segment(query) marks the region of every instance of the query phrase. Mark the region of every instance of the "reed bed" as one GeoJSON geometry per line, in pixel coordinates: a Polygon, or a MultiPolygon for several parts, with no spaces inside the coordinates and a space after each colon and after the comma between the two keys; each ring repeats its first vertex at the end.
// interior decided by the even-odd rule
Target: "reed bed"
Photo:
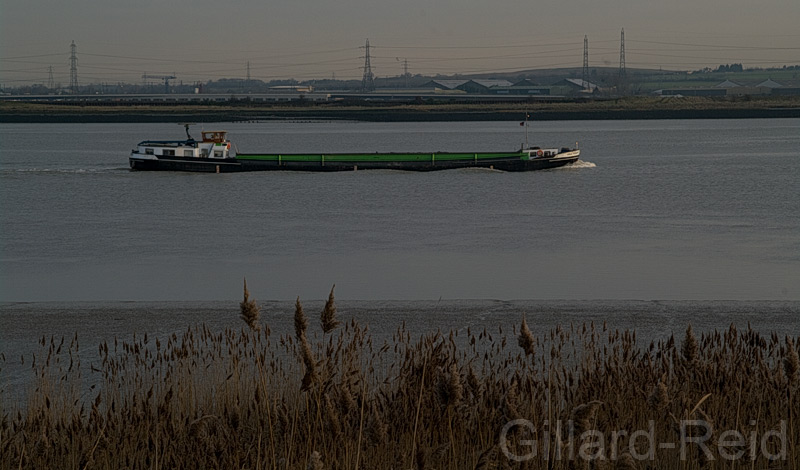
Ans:
{"type": "Polygon", "coordinates": [[[696,335],[689,326],[681,338],[669,337],[643,346],[637,343],[635,331],[617,331],[604,324],[566,325],[534,337],[523,317],[515,326],[428,334],[415,338],[400,324],[389,343],[373,344],[368,327],[337,319],[333,289],[318,322],[309,319],[299,298],[295,307],[295,331],[271,332],[245,287],[241,329],[213,331],[203,324],[159,340],[146,336],[100,344],[87,370],[81,366],[78,339],[41,338],[41,353],[29,360],[34,383],[23,404],[0,396],[0,469],[35,468],[94,469],[495,469],[798,468],[800,367],[796,337],[782,337],[733,328],[696,335]]]}

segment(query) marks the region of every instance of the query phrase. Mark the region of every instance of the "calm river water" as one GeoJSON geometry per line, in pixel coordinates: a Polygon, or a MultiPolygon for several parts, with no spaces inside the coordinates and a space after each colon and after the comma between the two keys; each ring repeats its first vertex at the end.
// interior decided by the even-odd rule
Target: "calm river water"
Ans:
{"type": "MultiPolygon", "coordinates": [[[[572,300],[590,310],[596,298],[608,301],[781,301],[797,312],[800,283],[800,119],[770,120],[584,121],[531,123],[530,142],[548,146],[581,145],[583,163],[576,168],[517,174],[483,170],[457,170],[423,174],[396,172],[199,174],[181,173],[135,173],[128,171],[127,153],[142,139],[181,139],[184,130],[176,124],[7,124],[0,126],[0,301],[0,322],[20,310],[69,312],[69,301],[91,306],[126,301],[216,301],[239,298],[243,276],[258,300],[322,299],[335,282],[338,299],[374,301],[429,301],[441,306],[439,299],[572,300]],[[58,304],[22,304],[18,302],[54,302],[58,304]]],[[[498,150],[518,148],[526,136],[517,122],[422,123],[258,122],[205,125],[205,129],[224,128],[242,152],[498,150]]]]}
{"type": "MultiPolygon", "coordinates": [[[[254,294],[263,299],[322,298],[334,282],[342,299],[487,299],[800,300],[800,119],[778,120],[543,122],[531,126],[530,141],[560,147],[579,141],[585,163],[578,168],[516,174],[481,170],[458,170],[424,174],[384,171],[329,174],[277,172],[221,175],[128,172],[127,155],[140,139],[181,139],[184,130],[176,124],[29,124],[0,126],[0,201],[2,205],[0,297],[3,301],[218,300],[237,298],[245,275],[254,294]]],[[[205,125],[206,129],[222,127],[242,151],[365,151],[500,150],[518,147],[525,136],[517,122],[445,123],[264,122],[205,125]]]]}
{"type": "MultiPolygon", "coordinates": [[[[37,337],[79,333],[90,349],[104,339],[138,333],[167,334],[203,321],[219,327],[240,325],[236,310],[244,276],[254,296],[265,303],[265,319],[290,331],[291,300],[300,295],[314,312],[335,282],[340,315],[371,323],[376,334],[387,335],[404,320],[412,331],[516,324],[524,313],[539,333],[559,323],[610,321],[615,328],[636,328],[644,338],[682,331],[690,321],[701,329],[724,328],[731,323],[795,335],[800,329],[800,119],[777,120],[585,121],[532,123],[530,141],[545,146],[570,146],[579,140],[583,163],[574,168],[517,174],[483,170],[456,170],[423,174],[395,172],[200,174],[178,173],[135,173],[128,171],[127,153],[142,139],[181,139],[184,129],[174,124],[25,124],[0,126],[0,350],[10,358],[34,349],[37,337]]],[[[525,137],[517,122],[424,123],[262,122],[205,125],[205,130],[224,128],[242,152],[433,151],[488,151],[518,148],[525,137]]]]}

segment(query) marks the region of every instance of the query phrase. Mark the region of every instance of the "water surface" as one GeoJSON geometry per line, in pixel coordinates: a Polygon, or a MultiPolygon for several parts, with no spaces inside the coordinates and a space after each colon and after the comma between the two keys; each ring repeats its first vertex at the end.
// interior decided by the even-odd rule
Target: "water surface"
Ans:
{"type": "MultiPolygon", "coordinates": [[[[532,125],[529,140],[548,147],[581,144],[583,167],[524,173],[460,170],[422,174],[395,172],[199,174],[181,173],[134,173],[127,170],[127,155],[140,139],[180,139],[184,129],[173,124],[7,124],[0,126],[0,301],[101,301],[218,300],[238,298],[243,276],[259,299],[322,298],[335,282],[339,298],[373,300],[491,299],[800,300],[800,119],[753,120],[541,122],[532,125]]],[[[206,125],[205,129],[224,127],[241,151],[488,151],[518,148],[525,137],[517,122],[423,123],[265,122],[206,125]]]]}

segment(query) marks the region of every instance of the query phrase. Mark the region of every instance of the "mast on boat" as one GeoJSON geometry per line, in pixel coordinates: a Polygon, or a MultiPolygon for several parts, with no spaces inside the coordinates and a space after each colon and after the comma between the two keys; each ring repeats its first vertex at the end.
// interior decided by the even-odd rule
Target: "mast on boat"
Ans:
{"type": "Polygon", "coordinates": [[[529,148],[528,135],[528,120],[530,116],[530,113],[526,111],[525,116],[525,120],[523,124],[525,128],[525,143],[524,148],[527,149],[529,148]]]}
{"type": "Polygon", "coordinates": [[[191,136],[189,132],[189,129],[191,125],[195,125],[197,123],[188,122],[184,122],[179,124],[184,126],[187,138],[187,140],[191,141],[194,140],[191,136]]]}

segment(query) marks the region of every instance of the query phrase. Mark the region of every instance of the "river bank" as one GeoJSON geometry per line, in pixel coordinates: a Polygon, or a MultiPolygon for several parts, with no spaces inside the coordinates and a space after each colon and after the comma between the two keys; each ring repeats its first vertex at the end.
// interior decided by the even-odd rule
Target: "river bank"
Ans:
{"type": "MultiPolygon", "coordinates": [[[[332,290],[316,322],[298,299],[277,326],[272,315],[264,315],[245,287],[238,315],[245,322],[225,329],[204,324],[186,325],[180,333],[134,335],[88,345],[76,335],[45,335],[35,343],[36,352],[20,357],[19,365],[36,385],[18,399],[0,382],[0,442],[4,442],[0,469],[57,467],[59,462],[77,462],[83,468],[149,468],[156,456],[165,468],[284,468],[293,470],[327,468],[505,468],[517,461],[534,470],[593,468],[601,461],[605,468],[726,468],[714,462],[743,460],[756,468],[797,466],[800,429],[795,412],[800,407],[798,337],[733,326],[700,334],[690,325],[650,341],[640,341],[636,329],[616,329],[605,321],[559,325],[541,333],[534,318],[532,331],[524,315],[512,324],[470,327],[413,335],[404,323],[394,326],[391,340],[377,341],[369,326],[338,312],[332,290]]],[[[2,354],[0,364],[17,361],[2,354]]]]}
{"type": "Polygon", "coordinates": [[[682,98],[641,98],[543,103],[394,104],[390,103],[301,103],[290,105],[243,103],[203,104],[183,104],[169,103],[140,105],[112,103],[101,104],[69,103],[62,104],[7,102],[0,103],[0,123],[17,123],[114,122],[118,123],[171,122],[229,122],[263,120],[339,120],[381,122],[478,121],[505,121],[521,119],[528,112],[534,120],[604,120],[791,118],[800,117],[800,97],[719,99],[686,97],[682,98]]]}

